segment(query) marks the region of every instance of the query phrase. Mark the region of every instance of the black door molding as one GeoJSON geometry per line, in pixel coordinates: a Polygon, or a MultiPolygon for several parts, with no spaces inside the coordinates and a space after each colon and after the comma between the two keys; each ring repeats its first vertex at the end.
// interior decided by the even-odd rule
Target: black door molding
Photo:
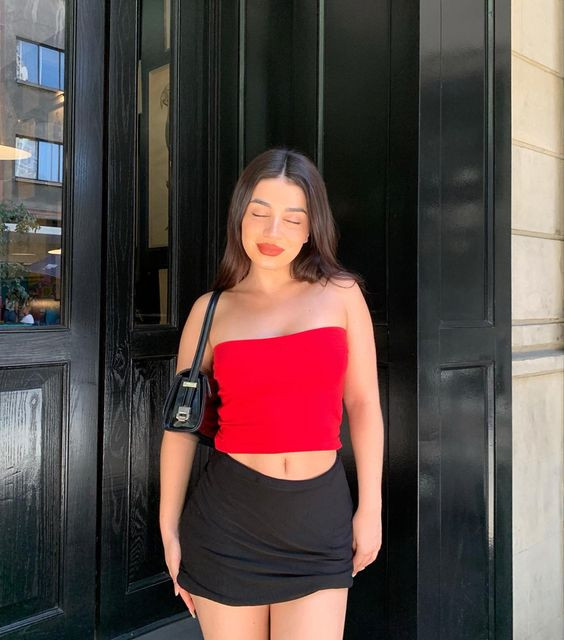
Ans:
{"type": "Polygon", "coordinates": [[[422,0],[420,8],[419,253],[418,369],[419,413],[418,639],[433,640],[440,638],[509,640],[512,636],[511,335],[511,182],[510,1],[422,0]]]}

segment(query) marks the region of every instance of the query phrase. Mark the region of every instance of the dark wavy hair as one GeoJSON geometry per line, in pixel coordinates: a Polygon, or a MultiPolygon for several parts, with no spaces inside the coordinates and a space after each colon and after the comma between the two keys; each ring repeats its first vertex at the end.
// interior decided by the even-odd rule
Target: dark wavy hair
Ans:
{"type": "Polygon", "coordinates": [[[266,150],[251,161],[241,174],[235,186],[230,202],[227,223],[227,239],[225,251],[212,286],[213,289],[230,289],[248,274],[251,262],[243,247],[241,229],[242,219],[252,196],[255,187],[260,180],[269,178],[286,177],[303,190],[306,198],[309,223],[309,238],[290,265],[291,276],[297,280],[315,282],[324,279],[353,279],[365,291],[365,285],[363,277],[356,273],[346,270],[338,261],[336,255],[338,240],[338,230],[330,207],[324,182],[315,164],[305,155],[292,149],[279,147],[266,150]]]}

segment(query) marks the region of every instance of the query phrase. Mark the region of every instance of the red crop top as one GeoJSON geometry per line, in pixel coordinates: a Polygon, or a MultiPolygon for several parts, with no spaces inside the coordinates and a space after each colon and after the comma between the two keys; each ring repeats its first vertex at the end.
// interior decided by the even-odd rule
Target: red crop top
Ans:
{"type": "Polygon", "coordinates": [[[218,386],[218,430],[215,436],[215,447],[220,451],[238,453],[272,453],[313,450],[341,449],[340,431],[345,373],[348,360],[346,329],[338,326],[326,326],[275,337],[230,340],[218,343],[214,348],[213,374],[218,386]]]}

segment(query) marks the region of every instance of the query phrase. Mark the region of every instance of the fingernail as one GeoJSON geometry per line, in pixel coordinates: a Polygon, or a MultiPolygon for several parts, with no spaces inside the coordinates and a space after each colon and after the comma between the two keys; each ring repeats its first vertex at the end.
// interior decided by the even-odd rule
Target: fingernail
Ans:
{"type": "Polygon", "coordinates": [[[356,572],[354,573],[352,573],[352,577],[355,577],[356,576],[356,572]]]}

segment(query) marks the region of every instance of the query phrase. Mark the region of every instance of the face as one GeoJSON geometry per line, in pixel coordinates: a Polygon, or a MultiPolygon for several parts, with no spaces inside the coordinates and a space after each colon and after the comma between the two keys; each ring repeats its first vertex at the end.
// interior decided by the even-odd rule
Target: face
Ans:
{"type": "Polygon", "coordinates": [[[283,177],[260,180],[255,187],[251,199],[242,219],[242,241],[244,249],[252,262],[261,267],[271,269],[287,267],[300,252],[309,235],[309,224],[306,197],[301,187],[283,177]]]}

